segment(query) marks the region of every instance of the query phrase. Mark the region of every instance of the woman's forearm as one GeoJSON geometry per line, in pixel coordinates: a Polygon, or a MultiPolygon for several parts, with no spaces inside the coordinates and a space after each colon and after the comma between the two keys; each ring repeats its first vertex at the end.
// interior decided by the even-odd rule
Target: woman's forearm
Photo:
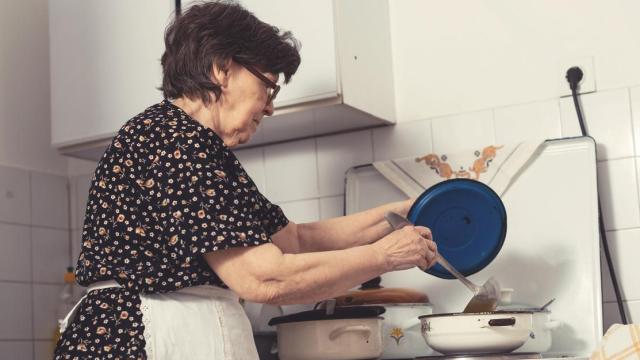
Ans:
{"type": "Polygon", "coordinates": [[[414,200],[410,199],[408,200],[387,204],[371,209],[350,215],[306,224],[298,224],[298,235],[301,252],[323,251],[344,249],[361,245],[369,244],[388,234],[391,230],[384,218],[384,214],[388,211],[395,211],[405,216],[414,200]]]}
{"type": "Polygon", "coordinates": [[[375,248],[374,245],[365,245],[344,250],[297,254],[284,254],[280,262],[271,269],[269,277],[260,281],[265,298],[263,302],[280,305],[289,304],[312,303],[343,294],[353,287],[381,274],[389,270],[384,258],[375,248]],[[348,277],[343,274],[350,274],[348,277]]]}

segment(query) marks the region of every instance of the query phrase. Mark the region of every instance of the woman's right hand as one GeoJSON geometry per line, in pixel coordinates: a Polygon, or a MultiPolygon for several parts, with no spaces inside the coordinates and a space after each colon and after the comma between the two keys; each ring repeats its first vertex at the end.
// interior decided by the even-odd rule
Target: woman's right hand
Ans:
{"type": "Polygon", "coordinates": [[[372,244],[384,259],[386,266],[386,271],[406,270],[416,266],[424,270],[428,269],[436,263],[437,259],[437,246],[432,237],[430,229],[420,226],[410,226],[408,225],[398,230],[396,230],[372,244]]]}

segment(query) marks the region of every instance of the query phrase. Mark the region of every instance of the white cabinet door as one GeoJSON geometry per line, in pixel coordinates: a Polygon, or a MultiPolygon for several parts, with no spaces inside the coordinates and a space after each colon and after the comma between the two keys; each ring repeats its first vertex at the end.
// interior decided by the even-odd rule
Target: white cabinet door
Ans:
{"type": "Polygon", "coordinates": [[[161,100],[163,96],[157,88],[161,85],[162,77],[160,58],[164,50],[164,29],[173,15],[174,0],[49,0],[51,81],[52,142],[56,146],[62,146],[110,136],[117,131],[122,124],[148,106],[161,100]]]}
{"type": "MultiPolygon", "coordinates": [[[[289,30],[302,44],[301,52],[302,63],[288,85],[283,86],[274,104],[276,108],[317,100],[336,97],[338,93],[336,69],[336,53],[333,5],[333,0],[240,0],[241,4],[256,15],[260,20],[284,30],[289,30]]],[[[183,11],[193,3],[202,2],[198,0],[192,1],[182,0],[183,11]]]]}

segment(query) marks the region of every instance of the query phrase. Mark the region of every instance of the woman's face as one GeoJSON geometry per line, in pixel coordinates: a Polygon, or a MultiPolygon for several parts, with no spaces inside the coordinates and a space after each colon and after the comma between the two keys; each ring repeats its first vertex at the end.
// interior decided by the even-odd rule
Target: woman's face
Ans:
{"type": "MultiPolygon", "coordinates": [[[[228,147],[233,147],[248,142],[253,135],[265,115],[269,116],[273,114],[273,102],[268,102],[268,95],[270,91],[266,83],[239,64],[232,61],[226,74],[226,83],[222,87],[222,97],[213,105],[219,107],[219,116],[214,126],[217,133],[228,147]]],[[[277,82],[277,76],[270,73],[261,73],[273,82],[277,82]]]]}

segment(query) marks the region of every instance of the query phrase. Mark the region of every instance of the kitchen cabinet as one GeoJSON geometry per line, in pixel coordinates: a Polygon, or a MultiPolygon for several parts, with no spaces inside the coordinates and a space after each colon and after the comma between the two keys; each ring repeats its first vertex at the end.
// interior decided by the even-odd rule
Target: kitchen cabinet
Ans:
{"type": "Polygon", "coordinates": [[[109,0],[49,0],[52,142],[57,147],[111,137],[123,123],[149,105],[160,101],[163,94],[156,88],[161,85],[162,75],[159,59],[164,49],[163,35],[166,25],[174,14],[174,0],[109,0]]]}
{"type": "Polygon", "coordinates": [[[251,11],[260,19],[281,29],[292,31],[295,37],[301,41],[302,46],[300,50],[302,61],[297,72],[290,83],[282,88],[274,104],[276,108],[312,101],[337,97],[339,91],[337,77],[333,7],[332,0],[318,0],[310,1],[288,0],[269,1],[259,0],[241,0],[241,4],[251,11]]]}
{"type": "MultiPolygon", "coordinates": [[[[125,121],[162,98],[161,92],[155,88],[161,85],[161,70],[159,59],[164,50],[163,38],[164,30],[174,13],[174,2],[169,0],[142,0],[138,2],[86,0],[50,0],[52,127],[52,142],[63,154],[90,159],[98,159],[114,134],[125,121]]],[[[265,120],[248,146],[264,144],[389,124],[394,121],[393,85],[387,73],[376,73],[378,67],[390,64],[388,49],[388,19],[380,26],[378,17],[363,19],[353,16],[354,7],[343,17],[335,14],[341,1],[319,0],[304,2],[292,0],[241,0],[241,4],[266,22],[291,31],[301,43],[302,63],[290,84],[283,86],[275,104],[275,114],[265,120]],[[382,42],[361,41],[370,36],[382,38],[382,42]]],[[[377,1],[369,7],[377,11],[376,16],[386,19],[387,3],[377,1]]],[[[182,0],[181,11],[199,1],[182,0]]]]}

